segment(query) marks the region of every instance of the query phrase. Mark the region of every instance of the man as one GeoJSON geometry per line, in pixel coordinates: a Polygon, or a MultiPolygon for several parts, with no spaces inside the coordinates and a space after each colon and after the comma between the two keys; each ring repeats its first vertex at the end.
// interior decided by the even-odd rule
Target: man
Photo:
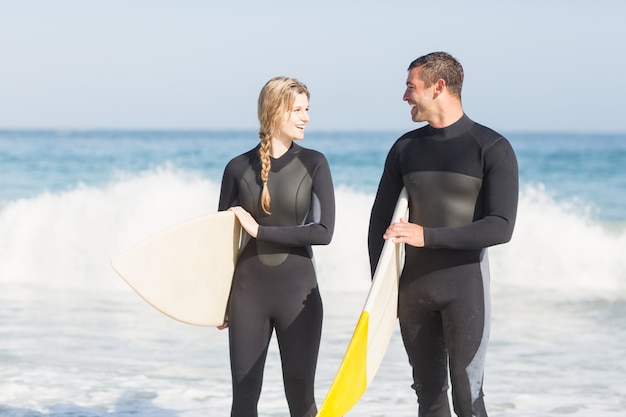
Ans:
{"type": "Polygon", "coordinates": [[[490,318],[488,257],[486,247],[509,241],[513,231],[518,201],[518,171],[516,158],[509,142],[499,134],[470,120],[464,112],[461,102],[463,71],[461,64],[448,53],[436,52],[418,58],[409,65],[404,99],[411,107],[412,120],[429,124],[401,136],[389,151],[372,210],[369,229],[369,250],[372,273],[376,267],[385,238],[406,244],[405,266],[400,279],[398,313],[402,337],[413,371],[413,387],[418,397],[420,417],[451,416],[447,393],[448,371],[451,383],[454,411],[459,416],[487,416],[483,400],[483,373],[490,318]],[[410,220],[389,224],[395,204],[403,186],[409,192],[410,220]]]}

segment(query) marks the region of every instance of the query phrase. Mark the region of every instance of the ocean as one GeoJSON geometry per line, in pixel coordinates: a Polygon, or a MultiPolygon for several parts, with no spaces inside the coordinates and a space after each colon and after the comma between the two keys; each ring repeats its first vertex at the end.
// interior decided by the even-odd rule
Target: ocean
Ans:
{"type": "MultiPolygon", "coordinates": [[[[110,268],[111,257],[166,227],[216,210],[222,169],[228,160],[256,145],[255,131],[0,131],[0,417],[116,416],[190,417],[230,415],[230,378],[227,331],[183,324],[161,314],[141,300],[110,268]]],[[[511,242],[490,249],[493,315],[485,378],[485,401],[491,417],[626,416],[626,134],[507,133],[520,163],[520,201],[516,229],[511,242]]],[[[318,132],[310,130],[301,145],[323,151],[329,159],[336,188],[337,210],[335,235],[330,246],[314,248],[326,314],[316,384],[318,407],[333,379],[362,308],[370,283],[366,244],[369,213],[387,150],[402,132],[318,132]]],[[[383,363],[371,386],[348,416],[405,417],[417,415],[409,367],[397,329],[383,363]]],[[[274,337],[267,363],[260,409],[261,416],[289,416],[283,392],[279,359],[274,337]]]]}

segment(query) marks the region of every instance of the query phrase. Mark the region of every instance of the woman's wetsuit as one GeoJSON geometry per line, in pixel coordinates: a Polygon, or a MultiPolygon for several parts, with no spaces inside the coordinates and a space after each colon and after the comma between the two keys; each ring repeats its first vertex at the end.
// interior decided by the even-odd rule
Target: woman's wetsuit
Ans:
{"type": "Polygon", "coordinates": [[[335,209],[333,185],[328,163],[324,155],[293,143],[287,153],[277,159],[272,158],[268,182],[271,198],[271,215],[264,214],[260,204],[262,185],[259,176],[261,166],[258,147],[231,160],[226,166],[222,182],[219,210],[239,205],[248,211],[259,224],[257,239],[245,236],[235,270],[228,311],[230,351],[233,388],[232,417],[257,416],[257,405],[261,391],[263,372],[269,342],[275,329],[279,345],[285,392],[292,417],[315,416],[317,411],[314,396],[314,380],[322,327],[322,304],[318,288],[311,245],[330,243],[334,228],[335,209]]]}
{"type": "Polygon", "coordinates": [[[435,129],[429,125],[408,133],[398,139],[389,152],[371,215],[369,235],[370,262],[373,271],[378,261],[383,243],[382,236],[389,224],[396,200],[405,185],[410,196],[410,222],[424,226],[425,247],[418,248],[407,245],[405,265],[400,281],[399,317],[402,336],[413,372],[414,388],[418,396],[420,417],[450,416],[447,394],[448,359],[454,409],[459,416],[486,416],[482,388],[485,354],[489,331],[490,310],[489,297],[489,273],[486,247],[509,241],[513,231],[518,199],[518,173],[515,155],[508,141],[497,133],[472,121],[465,114],[459,121],[445,128],[435,129]]]}

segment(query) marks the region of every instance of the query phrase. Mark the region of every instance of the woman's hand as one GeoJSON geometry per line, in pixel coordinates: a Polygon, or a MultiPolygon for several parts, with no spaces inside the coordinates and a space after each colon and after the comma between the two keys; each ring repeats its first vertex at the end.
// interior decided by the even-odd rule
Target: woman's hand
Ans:
{"type": "Polygon", "coordinates": [[[408,222],[402,218],[400,221],[392,224],[388,227],[383,237],[386,240],[390,239],[396,243],[405,243],[415,247],[424,247],[424,234],[422,226],[408,222]]]}
{"type": "Polygon", "coordinates": [[[245,209],[240,206],[230,207],[228,211],[232,211],[235,214],[239,221],[241,225],[251,237],[256,238],[258,233],[259,226],[255,219],[245,209]]]}

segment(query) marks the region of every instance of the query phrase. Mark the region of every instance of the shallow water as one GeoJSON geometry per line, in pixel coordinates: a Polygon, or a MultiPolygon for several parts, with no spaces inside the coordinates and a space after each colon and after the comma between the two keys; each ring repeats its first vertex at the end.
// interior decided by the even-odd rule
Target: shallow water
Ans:
{"type": "MultiPolygon", "coordinates": [[[[227,333],[177,322],[149,307],[111,269],[109,259],[137,242],[165,228],[216,208],[221,170],[234,149],[247,150],[250,134],[145,132],[37,133],[0,133],[0,285],[0,415],[9,417],[114,416],[190,417],[230,415],[230,388],[227,333]]],[[[522,183],[518,220],[512,242],[490,249],[492,276],[492,329],[485,374],[485,400],[491,417],[623,416],[626,404],[626,270],[626,183],[626,143],[613,138],[548,136],[514,137],[522,183]]],[[[315,248],[325,314],[316,392],[319,406],[335,374],[359,316],[369,285],[366,239],[369,212],[390,135],[372,134],[324,134],[303,145],[322,148],[328,154],[337,187],[337,227],[331,246],[315,248]]],[[[410,388],[410,369],[396,328],[386,356],[371,386],[349,416],[406,417],[416,415],[416,399],[410,388]]],[[[287,416],[275,339],[268,359],[260,410],[262,416],[287,416]]]]}

